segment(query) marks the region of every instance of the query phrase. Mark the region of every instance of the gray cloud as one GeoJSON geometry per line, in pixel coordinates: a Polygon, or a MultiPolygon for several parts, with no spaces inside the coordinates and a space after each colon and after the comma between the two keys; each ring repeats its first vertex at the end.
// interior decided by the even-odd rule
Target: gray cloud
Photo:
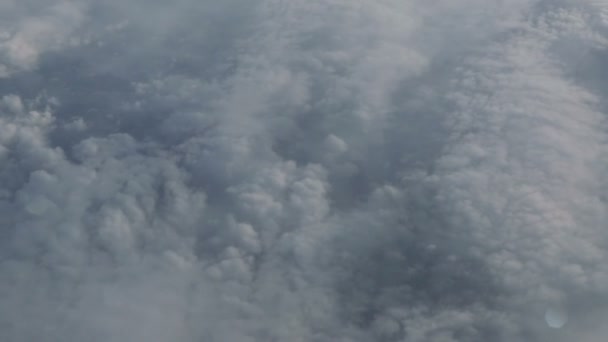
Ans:
{"type": "Polygon", "coordinates": [[[0,2],[0,305],[0,339],[10,341],[399,341],[418,342],[503,341],[601,341],[605,335],[608,278],[605,225],[607,219],[606,50],[608,43],[608,6],[596,1],[379,1],[189,1],[38,1],[0,2]],[[544,322],[545,311],[556,306],[568,312],[569,322],[557,331],[544,322]]]}

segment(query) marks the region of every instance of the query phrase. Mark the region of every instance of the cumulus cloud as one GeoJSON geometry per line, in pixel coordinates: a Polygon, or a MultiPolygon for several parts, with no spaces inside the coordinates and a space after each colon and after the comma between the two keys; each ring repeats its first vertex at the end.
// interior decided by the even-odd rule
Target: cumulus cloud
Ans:
{"type": "Polygon", "coordinates": [[[56,2],[41,6],[31,3],[18,3],[9,1],[2,4],[5,24],[0,27],[0,53],[2,53],[2,63],[0,67],[0,76],[7,77],[13,72],[31,69],[35,66],[40,55],[46,52],[59,49],[67,43],[67,38],[76,28],[83,19],[83,12],[80,4],[67,1],[56,2]],[[30,11],[29,7],[36,6],[36,11],[30,11]]]}
{"type": "Polygon", "coordinates": [[[598,1],[487,0],[429,1],[258,0],[147,2],[137,0],[100,2],[95,1],[0,1],[0,341],[369,341],[448,342],[475,341],[604,341],[608,286],[607,183],[608,6],[598,1]],[[545,313],[556,308],[568,314],[568,322],[557,330],[545,323],[545,313]]]}

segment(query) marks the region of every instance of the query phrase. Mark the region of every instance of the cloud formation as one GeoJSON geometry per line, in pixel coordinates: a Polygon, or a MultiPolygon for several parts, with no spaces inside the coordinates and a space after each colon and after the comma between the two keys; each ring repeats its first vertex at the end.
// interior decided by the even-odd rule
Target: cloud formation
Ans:
{"type": "Polygon", "coordinates": [[[0,302],[0,340],[15,341],[381,341],[435,342],[494,341],[604,341],[608,305],[607,170],[608,5],[595,1],[489,0],[427,1],[266,0],[192,1],[50,1],[0,1],[0,302]],[[569,321],[559,330],[545,324],[545,313],[556,308],[567,313],[569,321]]]}

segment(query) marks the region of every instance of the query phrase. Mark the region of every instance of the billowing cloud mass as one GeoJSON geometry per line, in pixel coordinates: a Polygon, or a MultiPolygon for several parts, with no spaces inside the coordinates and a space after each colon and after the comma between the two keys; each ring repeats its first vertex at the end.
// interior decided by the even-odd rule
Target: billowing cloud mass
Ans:
{"type": "Polygon", "coordinates": [[[513,342],[601,342],[608,333],[608,2],[585,0],[230,0],[224,1],[70,0],[0,0],[0,340],[10,342],[214,342],[316,341],[321,342],[513,342]]]}

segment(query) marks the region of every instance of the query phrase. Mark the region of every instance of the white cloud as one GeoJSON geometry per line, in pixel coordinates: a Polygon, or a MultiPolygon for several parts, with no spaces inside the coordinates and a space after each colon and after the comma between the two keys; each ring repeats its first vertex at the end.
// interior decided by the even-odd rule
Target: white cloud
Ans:
{"type": "Polygon", "coordinates": [[[42,14],[38,15],[24,15],[20,5],[7,5],[7,12],[16,16],[0,27],[3,36],[0,42],[0,61],[3,77],[8,77],[11,72],[35,68],[41,54],[46,52],[60,49],[83,19],[82,7],[75,2],[69,1],[57,1],[53,4],[41,6],[42,14]]]}
{"type": "Polygon", "coordinates": [[[606,27],[601,4],[591,1],[392,1],[253,1],[149,3],[138,1],[56,1],[44,4],[32,1],[0,3],[0,194],[0,339],[14,341],[375,341],[595,341],[604,335],[606,268],[606,141],[606,27]],[[566,309],[570,321],[559,330],[550,330],[543,319],[548,306],[566,309]]]}

